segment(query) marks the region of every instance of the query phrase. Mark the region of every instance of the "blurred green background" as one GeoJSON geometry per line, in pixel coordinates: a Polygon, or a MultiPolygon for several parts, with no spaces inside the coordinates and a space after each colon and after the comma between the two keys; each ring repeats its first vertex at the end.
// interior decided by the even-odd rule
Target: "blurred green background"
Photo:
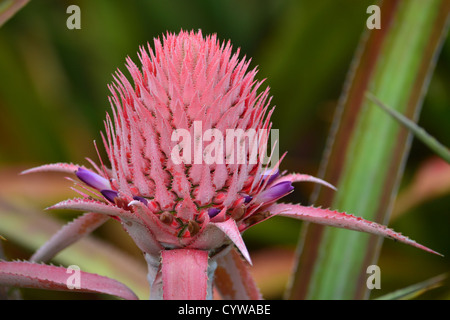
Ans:
{"type": "MultiPolygon", "coordinates": [[[[276,109],[273,118],[273,127],[280,129],[280,152],[288,151],[282,169],[316,175],[333,115],[349,67],[368,18],[366,8],[376,1],[336,0],[317,1],[273,0],[160,1],[126,0],[65,1],[59,0],[33,0],[0,29],[0,163],[0,201],[32,201],[30,197],[20,196],[20,188],[10,188],[18,172],[26,168],[46,163],[65,162],[87,164],[85,156],[97,160],[93,139],[99,142],[105,114],[109,109],[107,84],[112,82],[112,75],[118,67],[125,72],[125,59],[128,55],[136,62],[138,48],[169,31],[202,29],[203,34],[216,33],[221,40],[230,40],[235,48],[241,47],[241,56],[252,57],[252,67],[259,66],[258,77],[270,87],[276,109]],[[67,6],[77,4],[81,10],[81,30],[69,30],[66,26],[67,6]]],[[[382,271],[382,289],[372,293],[374,297],[426,279],[449,270],[450,177],[444,191],[408,210],[389,226],[444,254],[447,258],[437,258],[391,241],[385,241],[379,264],[382,271]]],[[[244,237],[253,255],[260,255],[262,264],[277,251],[287,252],[283,269],[274,269],[280,276],[275,285],[259,280],[266,296],[278,298],[290,267],[290,258],[297,241],[301,222],[284,219],[273,219],[246,232],[244,237]]],[[[450,40],[446,39],[423,106],[419,124],[446,145],[450,146],[450,40]]],[[[424,161],[433,155],[420,142],[414,141],[407,164],[401,190],[405,190],[424,161]]],[[[98,235],[139,256],[122,234],[118,238],[114,233],[118,229],[105,227],[98,230],[98,235]]],[[[9,240],[3,243],[8,259],[27,258],[30,250],[9,240]]],[[[313,186],[302,183],[286,201],[307,203],[313,186]]],[[[449,299],[450,293],[447,286],[425,294],[424,298],[449,299]]],[[[40,209],[60,200],[50,193],[34,203],[36,209],[40,209]]],[[[26,177],[17,177],[17,184],[26,188],[26,177]]],[[[62,212],[62,219],[74,217],[62,212]]]]}

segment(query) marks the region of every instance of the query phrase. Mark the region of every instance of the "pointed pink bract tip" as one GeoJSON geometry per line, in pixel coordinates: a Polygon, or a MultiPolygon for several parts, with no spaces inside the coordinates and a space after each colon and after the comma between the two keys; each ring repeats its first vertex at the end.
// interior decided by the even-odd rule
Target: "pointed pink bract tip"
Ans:
{"type": "Polygon", "coordinates": [[[403,243],[440,256],[444,256],[443,255],[418,243],[403,235],[383,225],[378,224],[353,215],[332,210],[313,207],[308,207],[300,205],[290,204],[275,204],[268,208],[274,215],[278,215],[291,217],[306,221],[320,224],[335,227],[364,232],[392,239],[403,243]]]}
{"type": "Polygon", "coordinates": [[[84,168],[85,167],[69,163],[56,163],[52,164],[48,164],[29,169],[20,172],[21,175],[32,173],[49,172],[56,172],[69,173],[73,174],[74,173],[80,168],[84,168]]]}

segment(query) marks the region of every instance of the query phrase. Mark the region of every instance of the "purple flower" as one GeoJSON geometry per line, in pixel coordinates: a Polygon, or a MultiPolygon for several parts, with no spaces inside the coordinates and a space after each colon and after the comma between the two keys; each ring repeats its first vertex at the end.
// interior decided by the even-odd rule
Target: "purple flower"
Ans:
{"type": "Polygon", "coordinates": [[[256,203],[267,203],[272,202],[285,196],[295,189],[294,188],[291,183],[290,181],[285,181],[277,184],[273,186],[259,194],[255,200],[256,203]]]}
{"type": "Polygon", "coordinates": [[[133,199],[141,202],[146,205],[148,204],[148,200],[146,198],[138,196],[134,196],[133,199]]]}
{"type": "Polygon", "coordinates": [[[221,210],[216,208],[212,208],[208,209],[208,214],[210,218],[212,218],[216,216],[216,215],[220,213],[221,210]]]}
{"type": "Polygon", "coordinates": [[[103,196],[112,203],[115,203],[114,199],[118,197],[118,192],[113,190],[102,190],[100,191],[103,196]]]}
{"type": "Polygon", "coordinates": [[[262,177],[264,180],[268,178],[267,185],[270,185],[274,180],[280,176],[280,172],[279,172],[278,168],[276,169],[268,170],[265,172],[264,173],[262,177]]]}
{"type": "Polygon", "coordinates": [[[76,175],[78,178],[89,186],[98,190],[112,189],[109,180],[89,170],[80,167],[76,172],[76,175]]]}

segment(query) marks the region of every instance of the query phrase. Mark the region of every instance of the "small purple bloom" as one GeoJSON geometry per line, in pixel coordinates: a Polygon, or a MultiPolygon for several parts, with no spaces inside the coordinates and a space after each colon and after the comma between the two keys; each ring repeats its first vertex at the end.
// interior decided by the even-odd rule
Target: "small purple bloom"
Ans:
{"type": "Polygon", "coordinates": [[[212,208],[208,209],[208,214],[210,218],[216,217],[215,216],[219,213],[220,213],[221,210],[216,208],[212,208]]]}
{"type": "Polygon", "coordinates": [[[85,183],[89,186],[98,190],[112,189],[109,180],[89,170],[83,168],[79,168],[76,172],[76,175],[81,181],[85,183]]]}
{"type": "Polygon", "coordinates": [[[133,199],[141,202],[145,205],[147,206],[148,204],[148,200],[146,198],[138,196],[134,196],[133,199]]]}
{"type": "Polygon", "coordinates": [[[280,173],[278,169],[274,169],[270,170],[267,170],[263,175],[263,180],[268,179],[267,184],[268,185],[270,185],[274,180],[280,176],[280,173]]]}
{"type": "Polygon", "coordinates": [[[115,203],[114,199],[118,196],[118,192],[117,191],[105,189],[100,191],[103,196],[108,200],[113,203],[115,203]]]}
{"type": "Polygon", "coordinates": [[[245,195],[244,198],[244,203],[246,204],[250,202],[253,198],[253,197],[249,195],[245,195]]]}
{"type": "Polygon", "coordinates": [[[286,195],[291,192],[294,188],[291,183],[290,181],[283,181],[273,186],[259,194],[255,201],[258,203],[272,202],[286,195]]]}

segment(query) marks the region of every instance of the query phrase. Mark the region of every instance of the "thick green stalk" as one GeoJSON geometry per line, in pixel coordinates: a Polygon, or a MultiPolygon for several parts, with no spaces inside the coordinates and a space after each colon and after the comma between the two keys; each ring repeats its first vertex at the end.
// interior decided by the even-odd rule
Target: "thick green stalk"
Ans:
{"type": "MultiPolygon", "coordinates": [[[[384,224],[388,223],[391,210],[409,150],[411,137],[406,129],[401,128],[380,109],[371,105],[364,95],[366,91],[370,91],[381,100],[409,118],[417,120],[421,105],[438,52],[443,41],[450,9],[450,2],[443,0],[410,0],[406,1],[385,1],[381,7],[381,29],[366,32],[358,50],[339,104],[320,176],[339,188],[335,195],[327,190],[317,191],[314,201],[318,205],[327,206],[363,217],[369,220],[384,224]]],[[[368,266],[376,263],[382,239],[364,234],[314,225],[304,226],[297,253],[298,258],[288,297],[298,299],[360,299],[369,297],[366,282],[368,276],[366,272],[368,266]]]]}

